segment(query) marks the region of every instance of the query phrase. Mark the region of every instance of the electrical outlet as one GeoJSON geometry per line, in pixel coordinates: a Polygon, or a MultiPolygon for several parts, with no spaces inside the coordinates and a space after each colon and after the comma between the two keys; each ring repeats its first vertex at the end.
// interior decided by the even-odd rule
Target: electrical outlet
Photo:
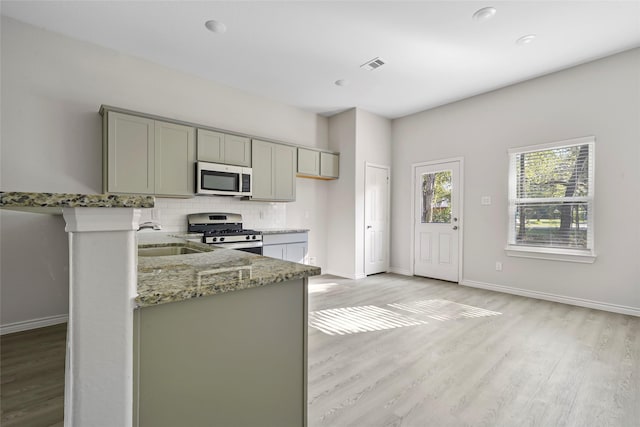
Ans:
{"type": "Polygon", "coordinates": [[[503,262],[496,262],[495,265],[495,270],[498,271],[502,271],[503,266],[502,263],[503,262]]]}
{"type": "Polygon", "coordinates": [[[490,196],[482,196],[481,199],[481,205],[482,205],[486,206],[491,205],[492,201],[490,196]]]}
{"type": "Polygon", "coordinates": [[[264,211],[260,210],[259,213],[259,219],[262,220],[264,219],[264,211]]]}

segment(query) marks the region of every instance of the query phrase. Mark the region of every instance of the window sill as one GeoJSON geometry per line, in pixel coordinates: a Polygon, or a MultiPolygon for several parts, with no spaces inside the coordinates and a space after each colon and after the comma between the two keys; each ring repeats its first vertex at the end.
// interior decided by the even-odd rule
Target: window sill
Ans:
{"type": "Polygon", "coordinates": [[[594,263],[596,259],[596,255],[595,252],[587,250],[577,250],[553,248],[536,247],[530,246],[507,245],[505,252],[507,256],[529,258],[582,263],[594,263]]]}

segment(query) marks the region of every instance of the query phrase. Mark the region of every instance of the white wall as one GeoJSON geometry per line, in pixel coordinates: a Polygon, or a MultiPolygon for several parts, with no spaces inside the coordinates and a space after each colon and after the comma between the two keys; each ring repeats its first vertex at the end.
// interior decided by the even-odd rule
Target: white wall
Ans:
{"type": "Polygon", "coordinates": [[[394,146],[392,196],[392,267],[398,271],[410,270],[411,240],[411,163],[463,156],[465,160],[464,201],[464,280],[500,285],[550,296],[559,296],[640,309],[640,231],[637,223],[640,207],[640,48],[482,95],[393,121],[392,128],[394,146]],[[587,135],[596,136],[595,234],[598,257],[594,265],[507,257],[504,252],[507,236],[507,148],[564,140],[587,135]],[[481,207],[480,198],[485,195],[492,197],[493,205],[481,207]],[[495,261],[503,262],[503,272],[495,271],[495,261]]]}
{"type": "Polygon", "coordinates": [[[329,121],[329,144],[332,149],[340,152],[340,179],[329,186],[328,207],[328,226],[327,273],[354,279],[365,277],[364,266],[365,168],[366,162],[389,166],[391,162],[391,121],[364,110],[354,108],[331,117],[329,121]]]}
{"type": "Polygon", "coordinates": [[[329,118],[329,148],[340,153],[340,179],[329,182],[327,201],[327,223],[331,225],[327,227],[327,240],[329,244],[327,248],[327,266],[326,273],[349,278],[355,278],[356,265],[355,252],[355,220],[356,216],[355,205],[355,194],[356,130],[356,109],[351,109],[329,118]]]}
{"type": "Polygon", "coordinates": [[[365,177],[366,163],[371,163],[383,166],[391,166],[391,120],[357,108],[356,113],[356,161],[355,165],[356,175],[356,188],[355,192],[356,214],[355,233],[356,277],[365,277],[364,257],[365,253],[364,243],[365,239],[365,177]]]}
{"type": "MultiPolygon", "coordinates": [[[[101,120],[97,112],[101,103],[282,141],[322,148],[328,147],[328,120],[315,114],[252,95],[107,49],[51,33],[2,16],[1,31],[1,156],[0,189],[10,191],[101,193],[101,120]]],[[[62,218],[2,211],[0,228],[2,251],[2,310],[0,320],[2,325],[50,316],[65,315],[68,310],[67,240],[62,218]]],[[[321,185],[302,183],[298,190],[302,196],[287,215],[287,206],[274,208],[281,215],[273,218],[275,225],[289,221],[293,226],[311,228],[310,253],[323,263],[326,231],[318,228],[324,226],[324,204],[316,204],[307,210],[314,213],[305,218],[303,203],[318,198],[322,201],[326,190],[321,185]]],[[[168,226],[175,227],[190,205],[186,201],[162,199],[161,205],[168,226]]],[[[270,204],[259,203],[257,208],[246,201],[232,206],[246,211],[251,223],[258,209],[272,209],[270,204]]],[[[194,201],[193,210],[216,209],[223,202],[214,197],[210,202],[194,201]]],[[[255,226],[270,226],[263,221],[255,226]]]]}

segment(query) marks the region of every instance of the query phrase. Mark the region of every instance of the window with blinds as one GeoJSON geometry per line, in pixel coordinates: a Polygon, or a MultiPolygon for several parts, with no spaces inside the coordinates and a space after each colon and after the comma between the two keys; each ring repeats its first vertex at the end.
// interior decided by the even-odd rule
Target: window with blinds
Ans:
{"type": "Polygon", "coordinates": [[[509,245],[525,248],[547,248],[561,253],[582,251],[592,253],[594,248],[593,211],[594,177],[594,136],[555,143],[521,148],[509,150],[510,169],[509,188],[509,245]]]}

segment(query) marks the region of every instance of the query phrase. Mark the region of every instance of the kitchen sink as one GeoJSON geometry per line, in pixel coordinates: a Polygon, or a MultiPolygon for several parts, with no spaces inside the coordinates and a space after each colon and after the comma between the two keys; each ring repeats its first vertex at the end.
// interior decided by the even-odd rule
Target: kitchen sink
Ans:
{"type": "Polygon", "coordinates": [[[191,247],[183,245],[171,245],[169,246],[161,246],[139,247],[138,250],[138,256],[148,257],[167,256],[181,255],[201,253],[204,252],[209,252],[205,249],[198,249],[191,247]]]}

